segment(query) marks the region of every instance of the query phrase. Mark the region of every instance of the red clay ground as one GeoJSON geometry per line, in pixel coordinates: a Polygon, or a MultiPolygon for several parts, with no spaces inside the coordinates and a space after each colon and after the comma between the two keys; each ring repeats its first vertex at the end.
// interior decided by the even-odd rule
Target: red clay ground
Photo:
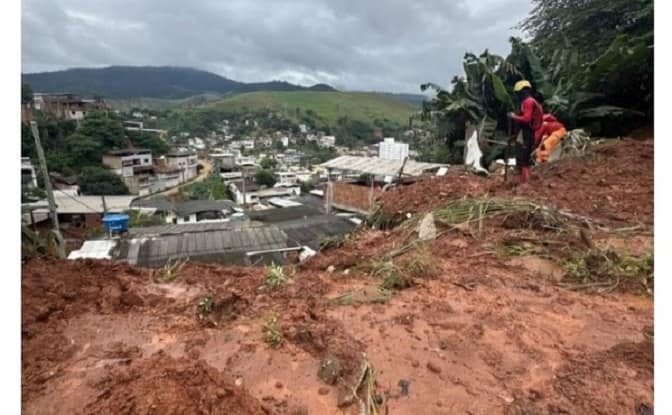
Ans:
{"type": "MultiPolygon", "coordinates": [[[[25,414],[357,414],[359,409],[347,392],[358,376],[364,353],[377,372],[376,393],[385,398],[388,414],[639,414],[653,407],[652,297],[639,290],[617,289],[611,293],[595,294],[558,287],[561,249],[580,249],[583,240],[573,227],[559,232],[522,228],[496,220],[488,222],[481,236],[461,229],[446,230],[427,246],[432,265],[414,273],[414,286],[400,291],[379,291],[380,277],[370,275],[367,265],[413,238],[412,228],[360,232],[342,247],[320,254],[304,266],[284,268],[291,281],[276,290],[264,289],[265,269],[188,264],[174,283],[157,282],[158,271],[99,261],[29,260],[22,268],[22,401],[25,414]],[[510,240],[532,242],[546,251],[522,256],[505,256],[497,249],[510,240]],[[263,341],[263,326],[271,314],[278,317],[281,344],[274,349],[263,341]],[[206,296],[215,300],[211,314],[198,318],[198,303],[206,296]],[[324,370],[322,361],[338,362],[324,370]]],[[[584,160],[564,160],[533,176],[543,183],[518,195],[587,216],[610,227],[641,226],[625,233],[591,232],[594,244],[638,256],[651,250],[653,142],[623,142],[596,147],[584,160]]],[[[501,184],[467,176],[466,183],[444,179],[407,186],[383,197],[383,207],[395,214],[430,210],[466,194],[507,194],[501,184]]],[[[410,273],[413,258],[411,253],[394,258],[395,263],[410,273]]]]}

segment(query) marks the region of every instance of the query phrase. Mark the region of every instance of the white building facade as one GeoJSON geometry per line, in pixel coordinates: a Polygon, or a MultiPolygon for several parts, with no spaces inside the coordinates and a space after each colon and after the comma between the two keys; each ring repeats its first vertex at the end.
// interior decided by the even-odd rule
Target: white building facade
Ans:
{"type": "Polygon", "coordinates": [[[407,143],[395,142],[395,138],[385,138],[379,145],[379,158],[385,160],[394,160],[401,161],[409,155],[409,146],[407,143]]]}

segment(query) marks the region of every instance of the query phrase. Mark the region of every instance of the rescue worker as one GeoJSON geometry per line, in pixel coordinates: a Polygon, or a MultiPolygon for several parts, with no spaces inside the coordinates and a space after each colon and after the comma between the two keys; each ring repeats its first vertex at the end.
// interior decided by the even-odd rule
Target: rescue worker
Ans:
{"type": "Polygon", "coordinates": [[[543,119],[542,127],[539,133],[539,142],[535,144],[537,145],[536,156],[537,163],[543,163],[548,161],[553,150],[562,140],[566,134],[565,126],[552,115],[549,112],[548,114],[544,114],[543,119]]]}
{"type": "Polygon", "coordinates": [[[541,105],[533,96],[530,82],[526,80],[522,80],[515,83],[514,90],[521,104],[521,116],[511,112],[506,115],[518,124],[522,131],[522,143],[516,142],[516,165],[519,172],[520,184],[524,184],[529,183],[532,160],[531,159],[532,153],[535,147],[535,143],[543,123],[543,109],[541,105]]]}

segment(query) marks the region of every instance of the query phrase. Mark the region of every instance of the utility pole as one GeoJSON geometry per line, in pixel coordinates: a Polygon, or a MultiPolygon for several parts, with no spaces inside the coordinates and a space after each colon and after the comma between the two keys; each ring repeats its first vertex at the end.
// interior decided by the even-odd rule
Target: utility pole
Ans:
{"type": "Polygon", "coordinates": [[[42,147],[36,122],[31,120],[31,130],[35,141],[37,154],[39,159],[40,165],[44,180],[45,189],[47,193],[49,208],[51,215],[53,230],[58,246],[58,254],[60,258],[65,258],[65,245],[64,240],[60,232],[60,229],[55,201],[45,158],[44,152],[42,147]]]}

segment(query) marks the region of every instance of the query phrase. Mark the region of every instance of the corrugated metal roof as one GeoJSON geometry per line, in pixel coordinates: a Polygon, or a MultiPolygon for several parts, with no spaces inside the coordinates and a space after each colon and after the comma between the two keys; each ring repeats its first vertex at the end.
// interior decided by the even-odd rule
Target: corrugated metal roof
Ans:
{"type": "Polygon", "coordinates": [[[197,232],[220,231],[254,226],[248,223],[231,221],[233,222],[194,223],[190,224],[171,224],[146,227],[133,227],[129,229],[129,234],[135,237],[143,236],[162,235],[177,234],[197,232]]]}
{"type": "Polygon", "coordinates": [[[188,201],[175,203],[173,209],[178,216],[187,216],[196,213],[208,211],[219,211],[224,210],[233,211],[233,209],[236,205],[234,201],[228,200],[192,200],[188,201]]]}
{"type": "MultiPolygon", "coordinates": [[[[321,167],[365,173],[382,176],[397,176],[403,163],[402,161],[386,160],[375,157],[347,156],[341,156],[321,164],[321,167]]],[[[408,159],[403,169],[403,175],[415,176],[419,176],[429,170],[447,166],[447,164],[417,162],[408,159]]]]}
{"type": "Polygon", "coordinates": [[[353,231],[357,226],[347,218],[328,215],[321,215],[303,219],[301,219],[279,223],[276,225],[288,236],[288,246],[308,246],[314,250],[318,250],[324,238],[332,237],[338,235],[343,235],[353,231]]]}
{"type": "Polygon", "coordinates": [[[190,260],[206,262],[217,262],[229,264],[246,265],[251,264],[251,259],[247,256],[247,252],[280,249],[287,247],[287,235],[275,226],[264,226],[262,227],[245,227],[223,230],[200,232],[189,232],[177,234],[168,234],[152,237],[132,239],[129,243],[127,259],[130,263],[142,266],[161,266],[171,259],[189,258],[190,260]]]}
{"type": "Polygon", "coordinates": [[[322,213],[318,210],[308,206],[303,205],[299,206],[296,206],[284,208],[276,208],[257,211],[252,211],[248,212],[249,219],[267,223],[275,223],[299,219],[304,219],[315,216],[322,215],[322,213]]]}
{"type": "MultiPolygon", "coordinates": [[[[54,192],[55,196],[55,202],[58,214],[73,214],[104,213],[102,200],[102,196],[67,196],[62,193],[58,193],[54,192]]],[[[131,203],[136,196],[104,196],[108,211],[119,212],[129,210],[131,203]]],[[[28,204],[26,206],[35,205],[40,205],[46,203],[44,201],[28,204]]]]}

